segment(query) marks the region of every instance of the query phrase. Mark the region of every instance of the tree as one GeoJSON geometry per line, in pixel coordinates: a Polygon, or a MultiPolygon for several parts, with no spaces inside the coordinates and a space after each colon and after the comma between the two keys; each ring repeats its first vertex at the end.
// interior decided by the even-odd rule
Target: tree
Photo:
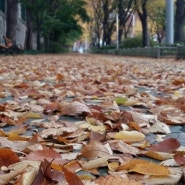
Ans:
{"type": "Polygon", "coordinates": [[[16,35],[17,23],[18,7],[18,0],[7,0],[7,26],[6,37],[7,37],[13,41],[15,42],[16,40],[16,35]]]}
{"type": "Polygon", "coordinates": [[[165,11],[166,5],[165,0],[156,0],[154,1],[150,1],[148,4],[148,8],[147,6],[148,11],[148,15],[150,27],[150,33],[157,36],[157,40],[160,44],[161,43],[163,36],[164,38],[165,26],[165,19],[166,15],[165,11]]]}
{"type": "MultiPolygon", "coordinates": [[[[29,15],[29,17],[27,17],[27,21],[29,24],[30,20],[34,25],[33,25],[36,31],[37,35],[37,50],[40,50],[41,48],[41,36],[42,26],[44,22],[46,19],[47,12],[49,7],[48,0],[21,0],[21,1],[25,6],[28,12],[27,15],[29,15]]],[[[31,29],[32,29],[31,24],[30,24],[28,28],[31,29]]],[[[30,38],[28,37],[27,37],[28,39],[30,38]]]]}
{"type": "Polygon", "coordinates": [[[100,36],[102,39],[102,44],[103,46],[111,44],[113,32],[115,28],[116,16],[116,2],[112,0],[96,0],[96,2],[94,2],[91,0],[93,6],[92,6],[94,10],[94,18],[93,16],[94,22],[94,30],[96,30],[95,34],[97,38],[97,40],[100,40],[100,36]],[[97,1],[97,5],[96,3],[97,1]],[[101,37],[100,35],[101,33],[101,37]]]}
{"type": "Polygon", "coordinates": [[[143,47],[149,46],[150,44],[149,40],[148,25],[148,15],[147,6],[148,0],[135,0],[135,4],[136,10],[140,19],[142,27],[142,37],[143,47]]]}
{"type": "Polygon", "coordinates": [[[117,12],[119,16],[119,42],[121,42],[123,34],[124,33],[126,38],[130,26],[132,22],[131,16],[133,15],[134,9],[133,4],[134,6],[134,0],[91,0],[91,4],[94,12],[94,14],[92,17],[92,33],[94,42],[96,41],[99,43],[101,37],[103,45],[107,44],[111,44],[113,34],[115,30],[116,16],[117,12]]]}
{"type": "Polygon", "coordinates": [[[80,23],[87,22],[89,21],[89,17],[85,8],[86,3],[82,0],[74,0],[68,1],[60,0],[51,8],[44,25],[43,33],[45,37],[49,42],[50,46],[48,47],[51,49],[53,44],[56,45],[57,43],[58,47],[61,43],[64,47],[66,43],[71,42],[72,42],[77,39],[81,36],[83,32],[82,27],[80,23]]]}
{"type": "Polygon", "coordinates": [[[102,21],[103,15],[102,8],[102,4],[101,0],[91,0],[90,6],[91,6],[93,10],[91,15],[90,28],[91,40],[91,44],[94,48],[96,45],[99,49],[100,46],[100,42],[102,33],[102,21]]]}
{"type": "Polygon", "coordinates": [[[185,13],[185,1],[183,0],[177,0],[176,3],[176,9],[175,24],[175,42],[180,42],[184,41],[184,29],[185,13]]]}
{"type": "Polygon", "coordinates": [[[102,0],[103,17],[102,25],[103,29],[103,41],[102,39],[103,46],[108,45],[112,44],[111,43],[111,38],[113,33],[114,27],[116,20],[115,12],[116,8],[116,5],[114,1],[112,3],[112,0],[102,0]]]}
{"type": "Polygon", "coordinates": [[[134,0],[117,0],[118,6],[117,4],[118,8],[119,22],[119,35],[118,33],[119,39],[118,37],[119,43],[122,41],[122,36],[124,32],[125,39],[126,38],[131,25],[133,20],[132,17],[134,13],[134,9],[133,4],[134,0]]]}
{"type": "Polygon", "coordinates": [[[83,21],[87,21],[88,19],[87,13],[84,7],[85,3],[83,0],[70,0],[72,1],[64,0],[54,0],[56,1],[50,0],[21,0],[21,1],[25,6],[29,12],[30,18],[32,25],[29,26],[31,26],[36,30],[37,36],[37,49],[40,50],[41,48],[41,37],[45,37],[45,46],[49,47],[49,42],[50,44],[54,42],[59,44],[63,38],[63,42],[66,42],[67,38],[77,35],[82,33],[82,30],[78,22],[80,18],[83,21]]]}

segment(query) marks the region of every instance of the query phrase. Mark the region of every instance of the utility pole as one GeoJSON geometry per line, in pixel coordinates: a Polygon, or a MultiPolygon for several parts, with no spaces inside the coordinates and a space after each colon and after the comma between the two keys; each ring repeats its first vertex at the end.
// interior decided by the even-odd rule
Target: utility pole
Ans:
{"type": "Polygon", "coordinates": [[[174,0],[166,0],[166,43],[167,45],[172,44],[174,44],[174,0]]]}
{"type": "Polygon", "coordinates": [[[116,14],[116,38],[117,36],[116,41],[116,49],[119,49],[119,16],[117,12],[116,14]]]}

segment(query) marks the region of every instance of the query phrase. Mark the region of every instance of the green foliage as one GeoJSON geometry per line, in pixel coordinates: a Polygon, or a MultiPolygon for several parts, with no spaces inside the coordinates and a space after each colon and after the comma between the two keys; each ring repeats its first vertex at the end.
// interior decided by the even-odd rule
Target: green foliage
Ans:
{"type": "Polygon", "coordinates": [[[65,48],[60,46],[62,45],[58,42],[56,42],[50,41],[49,47],[47,51],[49,53],[58,53],[65,52],[65,48]]]}
{"type": "MultiPolygon", "coordinates": [[[[142,44],[142,36],[138,36],[131,38],[127,38],[120,44],[120,48],[134,48],[143,47],[142,44]]],[[[157,45],[159,44],[151,39],[150,41],[150,45],[151,47],[155,46],[159,46],[157,45]]]]}
{"type": "Polygon", "coordinates": [[[120,44],[120,48],[133,48],[142,47],[142,37],[141,36],[137,36],[132,38],[127,38],[120,44]]]}
{"type": "Polygon", "coordinates": [[[111,44],[111,45],[99,47],[101,48],[98,49],[102,50],[106,50],[115,49],[116,47],[116,45],[115,44],[111,44]]]}
{"type": "Polygon", "coordinates": [[[21,1],[27,9],[29,12],[30,10],[32,25],[36,26],[35,27],[37,32],[40,31],[41,33],[41,37],[43,36],[47,41],[46,48],[50,50],[49,52],[58,52],[60,51],[62,46],[64,46],[69,43],[67,42],[72,42],[76,39],[79,38],[82,33],[82,28],[79,23],[79,20],[83,21],[81,22],[89,21],[89,18],[86,11],[85,7],[85,1],[83,0],[57,0],[53,1],[49,0],[31,0],[29,1],[25,0],[21,0],[21,1]]]}

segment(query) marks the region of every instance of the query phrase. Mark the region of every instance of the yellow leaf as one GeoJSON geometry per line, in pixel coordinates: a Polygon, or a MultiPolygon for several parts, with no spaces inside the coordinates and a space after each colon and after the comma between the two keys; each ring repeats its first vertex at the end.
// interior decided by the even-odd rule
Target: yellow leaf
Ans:
{"type": "Polygon", "coordinates": [[[28,141],[31,139],[29,138],[19,136],[16,132],[12,132],[8,135],[8,139],[12,141],[28,141]]]}
{"type": "Polygon", "coordinates": [[[145,153],[145,155],[154,159],[155,159],[162,161],[166,159],[163,157],[163,156],[156,152],[152,151],[149,151],[145,153]]]}
{"type": "Polygon", "coordinates": [[[132,106],[140,102],[137,100],[129,100],[125,102],[124,105],[125,106],[132,106]]]}
{"type": "Polygon", "coordinates": [[[7,132],[6,134],[1,128],[0,131],[0,136],[5,137],[7,136],[7,132]]]}
{"type": "Polygon", "coordinates": [[[42,118],[41,114],[33,112],[29,112],[27,113],[26,113],[25,117],[28,118],[34,119],[38,119],[42,118]]]}
{"type": "Polygon", "coordinates": [[[133,159],[131,160],[125,164],[121,165],[122,166],[119,166],[117,170],[125,170],[131,172],[136,172],[142,174],[148,175],[161,176],[166,176],[170,175],[170,172],[168,168],[159,164],[158,164],[144,160],[138,159],[133,159]]]}
{"type": "Polygon", "coordinates": [[[145,135],[143,133],[136,131],[121,131],[119,132],[114,135],[114,139],[122,140],[126,142],[141,142],[145,140],[145,135]]]}
{"type": "Polygon", "coordinates": [[[138,123],[134,122],[134,121],[130,122],[129,121],[129,126],[134,129],[138,131],[141,131],[141,128],[138,123]]]}
{"type": "Polygon", "coordinates": [[[87,122],[84,122],[80,123],[79,127],[82,128],[88,128],[88,129],[96,132],[97,130],[97,132],[100,131],[104,132],[106,129],[107,128],[103,125],[99,125],[95,126],[96,125],[91,125],[91,124],[87,122]]]}
{"type": "Polygon", "coordinates": [[[115,98],[115,102],[119,105],[125,105],[126,101],[127,103],[127,98],[125,97],[119,96],[115,98]]]}
{"type": "Polygon", "coordinates": [[[112,162],[108,164],[108,167],[110,171],[114,171],[119,167],[119,163],[117,162],[112,162]]]}

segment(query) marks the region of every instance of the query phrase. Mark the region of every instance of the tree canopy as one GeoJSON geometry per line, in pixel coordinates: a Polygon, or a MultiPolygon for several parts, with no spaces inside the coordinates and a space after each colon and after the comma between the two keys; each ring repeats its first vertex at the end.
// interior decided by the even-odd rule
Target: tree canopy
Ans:
{"type": "Polygon", "coordinates": [[[26,0],[20,0],[26,8],[29,13],[29,17],[32,24],[33,29],[35,29],[37,33],[37,49],[40,50],[41,48],[41,36],[44,37],[45,43],[45,48],[53,52],[53,48],[57,49],[62,44],[63,46],[73,40],[79,37],[82,33],[82,28],[79,23],[79,18],[82,22],[89,21],[89,17],[86,11],[85,6],[85,1],[81,0],[26,0]]]}
{"type": "MultiPolygon", "coordinates": [[[[143,46],[150,46],[150,37],[153,35],[157,36],[158,43],[161,43],[162,39],[165,35],[165,0],[154,0],[156,1],[148,0],[19,0],[26,9],[27,19],[26,23],[27,25],[26,49],[32,49],[31,42],[32,44],[32,36],[35,32],[37,36],[37,49],[39,50],[43,49],[50,52],[57,52],[61,49],[61,45],[64,48],[72,43],[81,37],[84,31],[81,23],[89,22],[88,27],[89,35],[93,46],[99,47],[101,41],[103,46],[110,45],[117,39],[121,43],[129,34],[133,19],[133,15],[137,17],[137,14],[141,23],[143,46]],[[117,27],[119,28],[117,38],[115,36],[117,27]],[[119,20],[116,26],[116,13],[119,20]]],[[[175,42],[184,42],[184,31],[185,9],[184,0],[174,0],[176,10],[175,19],[175,42]]],[[[18,0],[7,0],[7,36],[14,40],[16,27],[16,20],[14,15],[18,15],[18,11],[15,7],[18,5],[18,0]]]]}

